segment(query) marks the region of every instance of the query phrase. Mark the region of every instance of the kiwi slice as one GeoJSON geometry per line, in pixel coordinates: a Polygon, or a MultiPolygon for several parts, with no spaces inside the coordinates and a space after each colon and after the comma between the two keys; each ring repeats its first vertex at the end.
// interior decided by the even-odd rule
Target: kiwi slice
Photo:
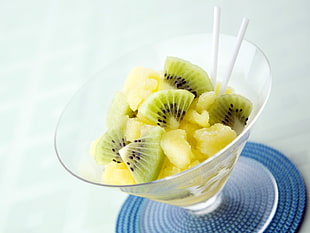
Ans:
{"type": "Polygon", "coordinates": [[[165,62],[164,69],[164,78],[168,83],[176,88],[181,89],[185,89],[193,93],[196,97],[205,92],[209,91],[213,91],[214,89],[213,85],[206,71],[201,68],[200,67],[180,58],[172,57],[167,57],[165,62]]]}
{"type": "Polygon", "coordinates": [[[106,121],[106,122],[109,128],[110,125],[115,125],[119,123],[123,118],[124,116],[133,117],[137,114],[136,113],[132,111],[126,99],[126,98],[125,94],[119,91],[117,91],[112,101],[108,110],[106,121]]]}
{"type": "Polygon", "coordinates": [[[115,127],[108,129],[100,138],[96,146],[95,150],[95,154],[94,158],[95,158],[97,164],[101,165],[105,165],[113,161],[117,163],[121,163],[122,161],[121,157],[118,151],[129,143],[126,139],[124,135],[125,126],[126,120],[124,117],[119,124],[115,127]]]}
{"type": "Polygon", "coordinates": [[[234,130],[235,130],[237,134],[240,134],[246,125],[249,117],[252,110],[252,102],[243,96],[236,94],[224,94],[216,98],[214,103],[210,106],[209,113],[209,120],[210,124],[221,123],[230,126],[234,130]]]}
{"type": "Polygon", "coordinates": [[[164,129],[160,127],[156,126],[145,133],[141,138],[137,139],[130,143],[119,151],[121,157],[131,173],[136,183],[143,183],[152,181],[157,179],[164,161],[164,154],[160,146],[160,142],[164,129]]]}
{"type": "Polygon", "coordinates": [[[174,129],[178,128],[180,122],[183,118],[194,98],[194,95],[190,92],[186,90],[172,89],[162,90],[154,93],[147,98],[142,104],[138,110],[138,116],[141,115],[152,123],[165,128],[169,128],[174,129]]]}

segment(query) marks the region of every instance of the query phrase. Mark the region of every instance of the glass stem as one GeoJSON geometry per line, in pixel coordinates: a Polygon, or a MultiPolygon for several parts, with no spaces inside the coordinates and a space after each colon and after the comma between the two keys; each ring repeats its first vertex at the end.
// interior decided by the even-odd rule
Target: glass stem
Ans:
{"type": "Polygon", "coordinates": [[[204,215],[212,212],[219,207],[222,202],[222,192],[220,191],[211,198],[205,202],[194,205],[195,206],[186,207],[190,214],[195,215],[204,215]]]}

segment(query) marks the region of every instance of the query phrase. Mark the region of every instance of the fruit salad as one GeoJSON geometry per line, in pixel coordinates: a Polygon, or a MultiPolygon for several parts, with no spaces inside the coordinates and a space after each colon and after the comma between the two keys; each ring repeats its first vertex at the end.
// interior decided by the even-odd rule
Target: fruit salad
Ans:
{"type": "Polygon", "coordinates": [[[125,82],[123,89],[116,93],[109,109],[106,119],[107,131],[92,144],[91,152],[97,164],[104,166],[102,178],[103,184],[120,185],[125,185],[149,182],[176,174],[199,164],[212,156],[229,144],[240,134],[246,125],[252,109],[252,103],[245,97],[238,94],[231,88],[227,88],[224,94],[219,95],[219,83],[214,87],[206,71],[198,66],[180,58],[172,57],[167,57],[165,62],[163,72],[143,67],[134,67],[130,72],[125,82]]]}

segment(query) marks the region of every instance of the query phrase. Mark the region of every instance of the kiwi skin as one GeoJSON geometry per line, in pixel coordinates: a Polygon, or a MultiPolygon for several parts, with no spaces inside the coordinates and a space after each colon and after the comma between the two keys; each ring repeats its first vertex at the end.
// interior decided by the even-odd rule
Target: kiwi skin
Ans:
{"type": "Polygon", "coordinates": [[[210,117],[209,121],[211,125],[217,123],[221,123],[225,125],[230,126],[239,135],[247,124],[249,117],[252,111],[252,102],[243,96],[236,94],[224,94],[216,98],[214,103],[210,106],[209,110],[209,117],[210,117]]]}
{"type": "Polygon", "coordinates": [[[189,91],[195,95],[196,97],[207,91],[213,91],[214,89],[213,85],[206,71],[200,67],[191,63],[188,61],[175,57],[168,56],[165,63],[164,70],[164,80],[174,87],[180,89],[184,89],[189,91]]]}

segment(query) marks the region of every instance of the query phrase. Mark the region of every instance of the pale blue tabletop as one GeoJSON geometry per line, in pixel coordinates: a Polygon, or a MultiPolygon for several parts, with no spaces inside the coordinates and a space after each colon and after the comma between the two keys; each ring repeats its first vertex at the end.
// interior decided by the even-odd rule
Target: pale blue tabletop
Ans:
{"type": "MultiPolygon", "coordinates": [[[[219,5],[222,9],[222,32],[236,35],[243,16],[249,17],[250,22],[245,38],[254,42],[265,52],[270,61],[273,75],[273,86],[270,99],[250,138],[253,141],[263,143],[279,150],[292,160],[302,173],[307,186],[310,187],[310,152],[309,148],[310,130],[310,112],[309,108],[310,92],[310,58],[310,2],[305,0],[287,1],[274,0],[248,1],[239,0],[233,1],[166,1],[162,0],[150,1],[135,0],[99,1],[48,0],[8,1],[0,1],[0,172],[0,233],[18,233],[22,232],[41,233],[85,233],[114,232],[118,212],[127,195],[115,190],[89,185],[75,178],[65,171],[58,161],[53,146],[53,135],[59,115],[72,95],[90,76],[121,55],[142,45],[171,37],[186,34],[212,32],[213,5],[219,5]]],[[[310,217],[308,213],[299,232],[305,233],[310,231],[310,217]]]]}

